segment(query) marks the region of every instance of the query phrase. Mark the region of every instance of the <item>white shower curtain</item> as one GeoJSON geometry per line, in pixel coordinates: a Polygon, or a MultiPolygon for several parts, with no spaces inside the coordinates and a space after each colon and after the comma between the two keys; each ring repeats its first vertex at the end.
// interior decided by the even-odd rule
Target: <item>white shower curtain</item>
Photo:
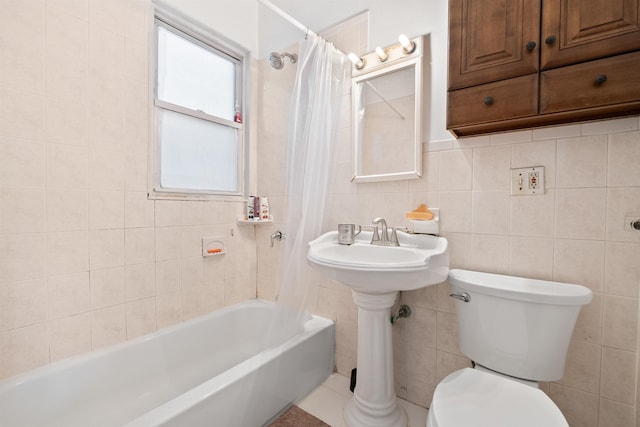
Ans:
{"type": "Polygon", "coordinates": [[[299,42],[299,57],[296,79],[291,102],[287,149],[287,200],[284,233],[285,232],[282,276],[277,301],[302,312],[308,308],[310,298],[309,291],[311,287],[307,255],[308,243],[322,233],[326,218],[329,188],[331,183],[331,168],[339,123],[341,102],[348,76],[347,57],[335,48],[333,44],[312,33],[299,42]]]}

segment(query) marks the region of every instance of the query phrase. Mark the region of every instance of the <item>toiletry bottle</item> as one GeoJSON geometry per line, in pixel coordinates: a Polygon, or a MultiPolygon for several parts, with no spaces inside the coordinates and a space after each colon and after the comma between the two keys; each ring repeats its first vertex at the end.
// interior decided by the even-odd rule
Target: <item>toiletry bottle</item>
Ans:
{"type": "Polygon", "coordinates": [[[268,197],[261,197],[260,200],[260,215],[262,220],[269,220],[270,216],[269,208],[269,204],[268,197]]]}
{"type": "Polygon", "coordinates": [[[254,196],[249,196],[247,203],[247,214],[246,219],[253,222],[255,213],[254,206],[254,196]]]}
{"type": "Polygon", "coordinates": [[[260,209],[260,197],[256,195],[253,199],[253,209],[254,215],[253,220],[255,221],[259,221],[261,220],[260,209]]]}
{"type": "Polygon", "coordinates": [[[235,106],[235,110],[234,121],[237,123],[242,123],[242,116],[238,103],[236,103],[235,106]]]}

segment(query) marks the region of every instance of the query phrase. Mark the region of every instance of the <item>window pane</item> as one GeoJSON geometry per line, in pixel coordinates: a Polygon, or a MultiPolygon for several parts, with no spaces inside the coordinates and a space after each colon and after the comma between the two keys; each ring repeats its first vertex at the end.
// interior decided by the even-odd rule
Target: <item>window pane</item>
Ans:
{"type": "Polygon", "coordinates": [[[236,129],[167,110],[159,110],[161,147],[161,174],[160,181],[163,188],[193,189],[202,190],[238,192],[238,176],[237,172],[238,158],[238,137],[236,129]]]}
{"type": "Polygon", "coordinates": [[[236,64],[232,61],[188,40],[183,38],[158,25],[158,91],[157,95],[159,99],[195,110],[200,110],[208,114],[229,120],[233,120],[235,111],[235,68],[236,64]]]}

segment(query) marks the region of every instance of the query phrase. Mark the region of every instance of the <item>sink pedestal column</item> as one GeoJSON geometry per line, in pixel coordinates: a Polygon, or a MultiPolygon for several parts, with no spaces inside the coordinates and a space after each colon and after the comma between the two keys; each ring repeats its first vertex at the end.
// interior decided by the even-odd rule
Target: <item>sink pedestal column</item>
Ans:
{"type": "Polygon", "coordinates": [[[357,380],[354,395],[344,408],[344,419],[349,427],[407,427],[407,416],[405,410],[397,403],[394,388],[392,333],[390,319],[390,309],[396,301],[397,292],[371,294],[353,290],[353,298],[358,308],[357,380]]]}

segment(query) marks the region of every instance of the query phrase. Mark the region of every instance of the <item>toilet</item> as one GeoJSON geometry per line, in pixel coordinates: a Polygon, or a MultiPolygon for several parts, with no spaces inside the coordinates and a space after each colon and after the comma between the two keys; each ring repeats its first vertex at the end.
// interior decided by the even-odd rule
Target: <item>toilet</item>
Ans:
{"type": "Polygon", "coordinates": [[[549,397],[538,388],[538,382],[559,380],[563,376],[567,352],[575,323],[582,305],[588,304],[592,298],[592,292],[584,286],[455,269],[449,271],[449,280],[453,289],[451,297],[456,298],[459,331],[460,351],[473,361],[474,368],[465,368],[450,374],[436,386],[427,421],[427,427],[568,427],[568,423],[559,409],[549,397]]]}

